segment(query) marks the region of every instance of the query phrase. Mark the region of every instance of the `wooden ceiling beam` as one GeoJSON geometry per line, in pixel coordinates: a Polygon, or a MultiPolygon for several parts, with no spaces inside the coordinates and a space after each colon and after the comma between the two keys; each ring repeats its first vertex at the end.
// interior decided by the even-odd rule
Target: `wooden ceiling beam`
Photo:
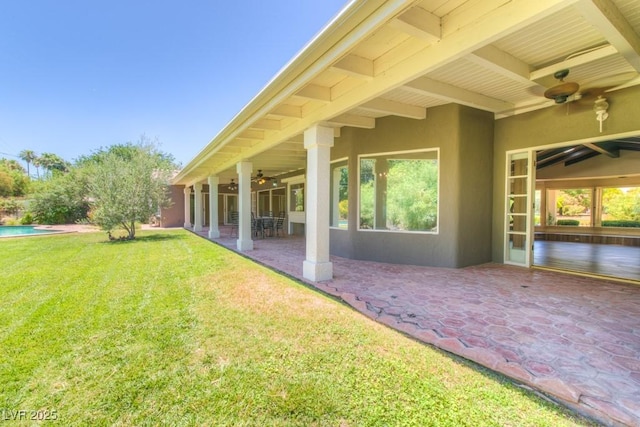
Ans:
{"type": "Polygon", "coordinates": [[[492,112],[499,112],[511,109],[515,105],[455,86],[426,77],[420,77],[403,85],[402,88],[409,91],[447,101],[457,103],[492,112]]]}
{"type": "Polygon", "coordinates": [[[330,69],[336,72],[348,75],[360,79],[366,80],[368,81],[373,79],[374,75],[374,61],[352,54],[349,54],[331,66],[330,69]]]}
{"type": "Polygon", "coordinates": [[[441,18],[418,6],[415,6],[395,19],[390,22],[390,26],[409,35],[432,43],[436,43],[440,41],[442,37],[441,18]]]}
{"type": "Polygon", "coordinates": [[[424,119],[426,116],[426,108],[381,98],[377,98],[362,104],[357,108],[360,108],[372,112],[388,115],[392,115],[414,119],[424,119]]]}
{"type": "Polygon", "coordinates": [[[299,97],[306,99],[311,100],[326,102],[331,102],[331,88],[314,84],[308,84],[303,88],[297,92],[296,92],[294,96],[299,97]]]}
{"type": "Polygon", "coordinates": [[[583,145],[601,154],[603,154],[611,158],[618,158],[619,156],[619,150],[616,150],[610,151],[594,143],[584,143],[583,145]]]}
{"type": "Polygon", "coordinates": [[[603,33],[608,42],[622,55],[637,72],[640,72],[640,37],[629,23],[625,17],[611,0],[583,0],[576,4],[577,8],[590,23],[592,25],[603,33]]]}
{"type": "Polygon", "coordinates": [[[281,130],[281,124],[280,120],[266,119],[259,119],[250,126],[250,129],[265,130],[281,130]]]}
{"type": "Polygon", "coordinates": [[[360,128],[371,129],[375,128],[375,119],[373,118],[361,116],[350,114],[343,114],[326,121],[326,124],[331,127],[334,126],[346,126],[360,128]]]}

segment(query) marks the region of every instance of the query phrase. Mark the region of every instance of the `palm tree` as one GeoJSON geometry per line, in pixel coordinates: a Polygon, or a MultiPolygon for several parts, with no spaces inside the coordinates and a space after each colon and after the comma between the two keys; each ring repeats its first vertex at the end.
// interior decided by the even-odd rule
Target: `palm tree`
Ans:
{"type": "Polygon", "coordinates": [[[39,157],[39,162],[42,167],[48,171],[50,177],[54,171],[65,172],[68,170],[68,165],[66,161],[59,156],[55,154],[51,153],[44,153],[39,157]]]}
{"type": "Polygon", "coordinates": [[[34,151],[26,149],[20,152],[18,156],[22,160],[26,162],[27,166],[27,174],[30,178],[30,165],[37,157],[34,151]]]}
{"type": "Polygon", "coordinates": [[[37,156],[33,159],[33,163],[36,168],[37,176],[38,181],[40,178],[39,172],[39,168],[41,165],[41,157],[37,156]]]}

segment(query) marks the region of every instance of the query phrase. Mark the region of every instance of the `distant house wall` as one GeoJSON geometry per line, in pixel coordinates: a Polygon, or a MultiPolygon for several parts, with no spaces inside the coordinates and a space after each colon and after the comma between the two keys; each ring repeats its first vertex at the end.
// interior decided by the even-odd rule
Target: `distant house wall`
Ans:
{"type": "Polygon", "coordinates": [[[486,262],[491,259],[491,239],[493,139],[493,114],[453,104],[430,109],[425,120],[417,120],[392,117],[378,118],[374,129],[343,128],[341,136],[336,139],[331,158],[338,159],[348,157],[349,177],[349,209],[347,230],[331,229],[331,253],[348,258],[396,263],[449,267],[462,267],[486,262]],[[429,148],[440,148],[439,226],[437,234],[408,233],[367,230],[358,230],[358,155],[429,148]]]}
{"type": "Polygon", "coordinates": [[[169,189],[170,196],[172,203],[170,207],[161,209],[160,216],[161,214],[160,225],[162,227],[183,227],[184,223],[184,186],[178,185],[179,186],[171,185],[169,189]]]}

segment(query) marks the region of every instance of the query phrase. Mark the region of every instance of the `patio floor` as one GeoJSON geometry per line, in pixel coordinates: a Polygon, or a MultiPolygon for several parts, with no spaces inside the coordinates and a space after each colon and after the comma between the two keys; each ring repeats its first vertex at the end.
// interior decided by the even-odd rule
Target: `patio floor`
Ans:
{"type": "MultiPolygon", "coordinates": [[[[367,316],[420,340],[506,375],[517,382],[541,391],[568,406],[607,425],[640,426],[640,285],[572,275],[557,272],[521,268],[498,264],[488,264],[460,269],[409,266],[353,260],[332,256],[334,279],[310,285],[340,298],[367,316]]],[[[302,281],[302,267],[305,251],[305,238],[289,236],[254,240],[254,251],[246,251],[244,255],[302,281]]],[[[222,228],[222,237],[214,241],[235,251],[236,237],[230,237],[228,229],[222,228]]],[[[200,235],[207,236],[206,228],[200,235]]]]}

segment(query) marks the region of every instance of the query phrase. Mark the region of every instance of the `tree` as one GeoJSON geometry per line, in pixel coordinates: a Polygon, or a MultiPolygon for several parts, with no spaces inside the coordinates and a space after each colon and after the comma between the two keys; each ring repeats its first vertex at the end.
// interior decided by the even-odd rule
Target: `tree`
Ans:
{"type": "Polygon", "coordinates": [[[54,174],[50,179],[34,182],[35,189],[29,209],[35,221],[41,224],[65,224],[72,223],[86,218],[89,208],[87,193],[86,176],[83,170],[74,168],[67,173],[54,174]]]}
{"type": "Polygon", "coordinates": [[[19,197],[25,195],[28,189],[29,184],[29,180],[23,167],[15,160],[10,160],[2,158],[0,161],[0,197],[5,197],[12,196],[19,197]]]}
{"type": "Polygon", "coordinates": [[[30,178],[30,165],[37,157],[34,151],[25,149],[26,150],[23,150],[18,154],[19,158],[26,162],[27,166],[27,174],[30,178]]]}
{"type": "Polygon", "coordinates": [[[67,172],[69,169],[69,164],[63,159],[59,156],[55,154],[51,153],[43,153],[39,158],[39,163],[43,168],[49,172],[49,176],[52,176],[54,172],[67,172]]]}
{"type": "Polygon", "coordinates": [[[123,152],[121,144],[94,154],[92,159],[86,158],[79,162],[89,169],[89,194],[91,198],[92,220],[108,232],[120,226],[128,233],[127,239],[135,239],[135,222],[145,222],[163,206],[167,206],[170,202],[167,189],[169,178],[175,166],[166,160],[167,156],[159,152],[153,143],[142,137],[138,145],[128,144],[123,152]]]}

